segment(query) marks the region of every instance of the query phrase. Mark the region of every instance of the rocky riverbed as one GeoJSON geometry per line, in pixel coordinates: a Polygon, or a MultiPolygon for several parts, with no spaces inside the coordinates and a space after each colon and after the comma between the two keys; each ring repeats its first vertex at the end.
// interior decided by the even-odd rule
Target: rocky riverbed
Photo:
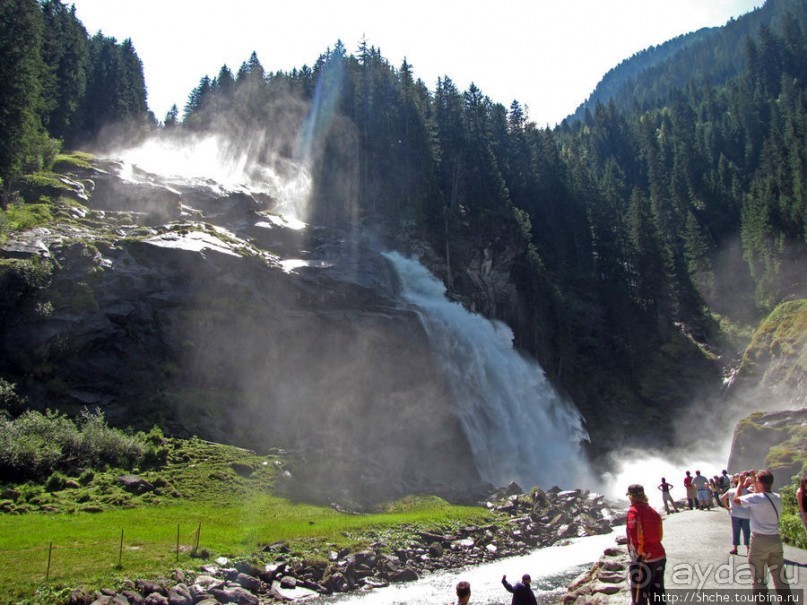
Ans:
{"type": "Polygon", "coordinates": [[[466,526],[449,534],[413,529],[406,540],[399,543],[381,538],[365,549],[355,552],[347,550],[329,552],[327,560],[292,551],[283,543],[269,545],[248,560],[234,561],[222,557],[191,570],[175,570],[168,579],[128,579],[119,587],[93,592],[77,590],[72,593],[69,605],[211,605],[233,603],[240,605],[257,605],[261,603],[305,601],[327,595],[385,587],[391,583],[413,581],[430,572],[483,563],[505,557],[525,554],[533,549],[547,546],[572,538],[608,533],[613,525],[624,523],[624,509],[606,501],[602,495],[581,490],[535,489],[527,495],[514,483],[493,495],[483,504],[499,514],[499,520],[486,526],[466,526]]]}

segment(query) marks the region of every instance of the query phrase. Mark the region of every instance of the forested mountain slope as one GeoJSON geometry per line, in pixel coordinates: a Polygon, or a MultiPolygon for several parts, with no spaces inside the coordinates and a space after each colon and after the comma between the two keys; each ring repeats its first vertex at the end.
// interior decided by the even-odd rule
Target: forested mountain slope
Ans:
{"type": "Polygon", "coordinates": [[[789,14],[803,21],[807,12],[807,5],[797,0],[770,0],[757,9],[720,27],[707,28],[679,36],[667,42],[644,50],[627,59],[606,73],[593,92],[567,120],[572,121],[584,119],[587,111],[593,112],[598,103],[607,104],[612,100],[620,110],[648,109],[663,103],[675,89],[684,89],[691,83],[701,86],[723,86],[727,80],[740,74],[745,66],[747,44],[752,41],[756,44],[768,44],[768,28],[780,29],[789,14]]]}
{"type": "MultiPolygon", "coordinates": [[[[55,130],[55,118],[34,87],[3,92],[0,102],[15,108],[20,135],[1,151],[5,229],[14,231],[8,216],[46,206],[60,192],[39,187],[61,141],[86,141],[112,127],[136,142],[153,137],[189,142],[214,134],[233,158],[250,149],[248,170],[304,168],[313,185],[306,206],[310,224],[354,235],[372,233],[419,257],[445,284],[452,299],[512,327],[517,347],[539,360],[548,377],[573,399],[585,418],[594,455],[628,444],[662,444],[673,439],[675,415],[692,405],[728,405],[722,399],[723,374],[737,360],[757,322],[783,300],[807,298],[805,229],[807,224],[807,26],[802,3],[772,0],[751,15],[705,33],[710,41],[690,44],[653,67],[655,76],[636,81],[632,95],[642,102],[597,104],[583,119],[551,130],[536,128],[517,101],[505,108],[473,86],[461,92],[447,75],[430,91],[406,62],[396,68],[365,42],[353,54],[338,41],[313,63],[287,72],[266,73],[255,53],[234,72],[224,65],[215,77],[203,76],[183,112],[171,111],[160,128],[147,116],[144,90],[123,83],[139,83],[136,56],[130,44],[76,37],[55,42],[46,18],[48,6],[69,21],[76,18],[59,3],[13,0],[0,11],[20,11],[39,45],[9,56],[3,67],[44,85],[57,57],[74,54],[47,52],[46,40],[64,50],[89,45],[83,80],[57,79],[53,87],[76,83],[76,107],[88,107],[92,66],[115,65],[120,84],[105,107],[117,119],[101,126],[80,121],[75,140],[55,130]],[[722,65],[723,77],[707,81],[702,74],[722,65]],[[699,54],[707,46],[718,54],[699,54]]],[[[44,405],[76,405],[61,395],[75,390],[70,377],[56,395],[36,382],[38,375],[9,364],[0,369],[5,380],[44,405]]],[[[15,321],[17,293],[6,291],[7,320],[15,321]]],[[[111,152],[115,149],[97,137],[93,149],[111,152]]]]}

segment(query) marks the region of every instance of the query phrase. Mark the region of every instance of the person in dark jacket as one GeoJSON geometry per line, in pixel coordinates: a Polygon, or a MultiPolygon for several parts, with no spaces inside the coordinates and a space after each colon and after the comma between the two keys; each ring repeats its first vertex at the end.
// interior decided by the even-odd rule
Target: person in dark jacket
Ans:
{"type": "Polygon", "coordinates": [[[529,574],[524,574],[522,577],[522,581],[515,584],[515,586],[510,585],[507,580],[505,574],[502,579],[502,583],[506,590],[513,594],[511,605],[537,605],[536,598],[530,586],[531,578],[529,574]]]}
{"type": "Polygon", "coordinates": [[[631,560],[628,574],[631,592],[631,597],[633,605],[645,605],[664,602],[664,576],[666,564],[666,553],[662,544],[663,532],[661,516],[649,504],[642,485],[633,484],[628,487],[627,495],[631,504],[627,514],[627,544],[631,560]]]}

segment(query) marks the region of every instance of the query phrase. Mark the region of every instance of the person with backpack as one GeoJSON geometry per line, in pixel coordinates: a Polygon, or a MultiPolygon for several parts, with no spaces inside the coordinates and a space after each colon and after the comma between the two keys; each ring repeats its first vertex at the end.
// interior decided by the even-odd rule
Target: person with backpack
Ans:
{"type": "Polygon", "coordinates": [[[791,594],[784,564],[784,550],[779,531],[779,521],[782,505],[780,495],[772,491],[773,475],[769,470],[759,470],[754,479],[742,472],[733,503],[737,506],[750,509],[751,523],[751,539],[748,554],[748,561],[753,573],[752,589],[757,594],[764,594],[767,589],[767,575],[769,571],[776,591],[779,596],[791,594]],[[752,483],[755,483],[753,493],[748,493],[752,483]]]}
{"type": "Polygon", "coordinates": [[[633,605],[645,605],[664,602],[664,576],[666,564],[666,553],[662,544],[663,532],[661,515],[650,506],[642,484],[633,484],[628,487],[627,495],[631,503],[627,515],[627,544],[630,557],[628,576],[633,605]]]}

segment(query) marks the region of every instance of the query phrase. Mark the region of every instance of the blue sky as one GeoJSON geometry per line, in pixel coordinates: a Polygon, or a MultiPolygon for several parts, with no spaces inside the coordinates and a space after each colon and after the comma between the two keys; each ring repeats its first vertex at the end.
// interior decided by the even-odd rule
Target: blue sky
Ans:
{"type": "Polygon", "coordinates": [[[763,4],[763,0],[505,0],[498,2],[471,0],[409,0],[405,3],[358,0],[296,0],[284,2],[269,0],[73,0],[78,16],[92,36],[99,30],[120,40],[131,38],[144,66],[149,105],[160,120],[174,103],[182,110],[190,92],[204,75],[214,77],[225,63],[235,72],[254,50],[266,71],[286,71],[315,63],[316,58],[340,38],[350,52],[355,52],[362,39],[381,50],[383,56],[398,68],[405,57],[416,75],[433,91],[438,77],[448,75],[462,91],[472,82],[494,101],[508,106],[515,99],[529,108],[529,117],[539,125],[553,125],[577,109],[608,70],[640,50],[703,27],[721,25],[763,4]]]}

